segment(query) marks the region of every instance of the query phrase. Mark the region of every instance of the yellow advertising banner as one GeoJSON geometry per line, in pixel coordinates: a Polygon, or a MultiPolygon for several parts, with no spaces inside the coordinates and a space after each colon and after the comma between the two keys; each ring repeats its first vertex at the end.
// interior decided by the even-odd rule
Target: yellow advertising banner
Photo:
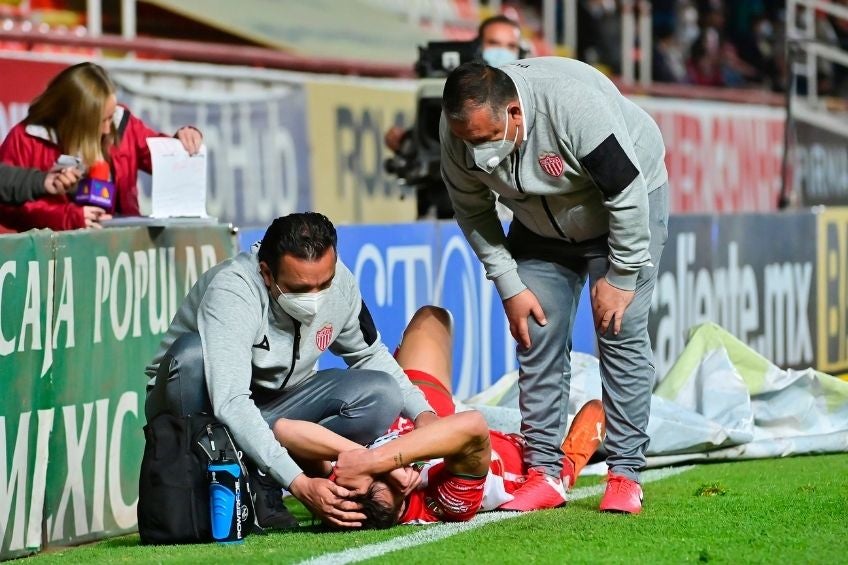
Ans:
{"type": "Polygon", "coordinates": [[[825,372],[836,373],[848,371],[848,208],[827,208],[818,216],[817,280],[818,284],[817,301],[818,341],[817,368],[825,372]]]}
{"type": "Polygon", "coordinates": [[[399,87],[396,82],[384,86],[376,82],[364,84],[322,82],[306,84],[311,168],[313,183],[313,208],[325,214],[334,222],[339,224],[408,222],[416,219],[415,195],[399,186],[396,177],[385,172],[383,162],[393,154],[384,144],[383,139],[386,130],[394,125],[410,127],[414,120],[415,93],[411,85],[407,88],[399,87]]]}

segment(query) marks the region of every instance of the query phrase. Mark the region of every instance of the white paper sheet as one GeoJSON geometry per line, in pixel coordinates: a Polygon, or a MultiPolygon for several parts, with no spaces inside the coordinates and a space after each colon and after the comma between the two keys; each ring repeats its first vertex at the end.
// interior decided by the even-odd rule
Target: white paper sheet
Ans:
{"type": "Polygon", "coordinates": [[[190,156],[178,139],[161,137],[149,137],[147,142],[152,158],[152,217],[159,218],[182,217],[206,217],[207,167],[207,151],[205,145],[202,145],[198,154],[190,156]]]}

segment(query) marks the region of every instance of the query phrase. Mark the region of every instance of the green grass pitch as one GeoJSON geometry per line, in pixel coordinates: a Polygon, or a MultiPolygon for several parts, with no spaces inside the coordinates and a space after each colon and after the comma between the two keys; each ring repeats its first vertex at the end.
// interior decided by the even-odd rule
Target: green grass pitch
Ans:
{"type": "MultiPolygon", "coordinates": [[[[565,508],[523,515],[474,528],[438,541],[380,555],[366,562],[415,564],[464,563],[528,564],[533,563],[844,563],[848,554],[848,454],[827,455],[703,465],[644,486],[646,502],[640,517],[597,513],[599,494],[573,501],[565,508]]],[[[250,536],[242,546],[203,545],[160,547],[139,547],[137,535],[119,537],[83,547],[54,550],[28,558],[25,563],[292,563],[414,535],[430,527],[410,526],[381,531],[335,533],[308,526],[297,532],[250,536]]],[[[577,489],[602,481],[597,477],[587,477],[578,482],[577,489]]],[[[302,519],[309,518],[302,508],[292,506],[302,519]]]]}

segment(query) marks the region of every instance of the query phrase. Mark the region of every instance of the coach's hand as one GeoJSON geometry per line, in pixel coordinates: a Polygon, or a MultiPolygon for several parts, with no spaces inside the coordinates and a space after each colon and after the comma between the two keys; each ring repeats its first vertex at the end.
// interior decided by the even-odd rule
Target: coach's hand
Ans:
{"type": "Polygon", "coordinates": [[[635,292],[620,289],[611,285],[606,279],[602,277],[596,281],[591,290],[591,300],[595,327],[599,334],[604,335],[611,327],[613,335],[619,335],[625,311],[635,297],[635,292]]]}
{"type": "Polygon", "coordinates": [[[360,512],[360,505],[347,499],[352,493],[347,489],[327,479],[321,478],[311,478],[303,474],[299,474],[290,485],[289,489],[296,498],[324,521],[339,527],[360,527],[366,516],[360,512]]]}
{"type": "Polygon", "coordinates": [[[509,323],[509,328],[513,337],[523,349],[528,349],[532,346],[528,326],[528,320],[531,315],[540,326],[546,325],[547,321],[542,307],[534,293],[527,288],[521,292],[503,301],[504,310],[509,323]]]}

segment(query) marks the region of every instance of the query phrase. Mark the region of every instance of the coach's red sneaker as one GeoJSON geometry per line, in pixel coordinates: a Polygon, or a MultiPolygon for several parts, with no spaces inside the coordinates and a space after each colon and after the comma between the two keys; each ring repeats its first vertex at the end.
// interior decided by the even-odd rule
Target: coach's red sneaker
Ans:
{"type": "Polygon", "coordinates": [[[632,480],[620,475],[614,474],[611,471],[608,475],[608,480],[605,493],[601,501],[599,509],[602,511],[626,513],[631,514],[640,514],[642,507],[642,490],[638,482],[632,480]]]}
{"type": "Polygon", "coordinates": [[[596,399],[590,401],[583,405],[574,418],[562,445],[562,449],[564,453],[563,468],[560,476],[567,488],[571,488],[582,470],[601,444],[605,436],[605,415],[601,401],[596,399]]]}
{"type": "Polygon", "coordinates": [[[513,493],[513,500],[503,504],[497,509],[502,510],[527,511],[549,509],[561,506],[566,503],[565,491],[561,479],[549,476],[535,468],[531,468],[523,485],[513,493]]]}

